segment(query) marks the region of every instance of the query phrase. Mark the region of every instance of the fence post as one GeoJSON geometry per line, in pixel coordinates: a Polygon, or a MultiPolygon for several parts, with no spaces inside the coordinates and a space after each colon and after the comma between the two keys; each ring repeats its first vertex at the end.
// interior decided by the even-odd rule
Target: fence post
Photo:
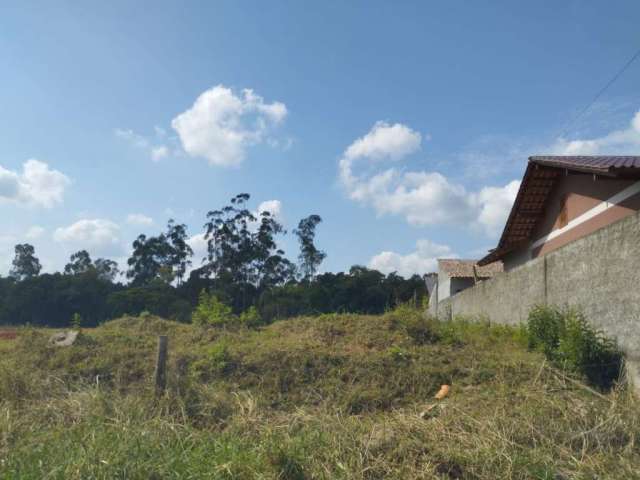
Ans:
{"type": "Polygon", "coordinates": [[[166,366],[168,346],[168,337],[162,335],[158,337],[158,343],[156,364],[155,373],[155,385],[156,395],[161,395],[166,388],[167,375],[166,374],[166,366]]]}

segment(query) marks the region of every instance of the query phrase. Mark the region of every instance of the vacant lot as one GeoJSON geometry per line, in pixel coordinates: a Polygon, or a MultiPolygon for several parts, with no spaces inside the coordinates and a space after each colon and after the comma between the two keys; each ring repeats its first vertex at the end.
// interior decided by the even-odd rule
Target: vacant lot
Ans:
{"type": "Polygon", "coordinates": [[[622,387],[601,395],[582,387],[548,366],[540,354],[527,351],[519,330],[479,323],[423,321],[417,312],[405,308],[382,316],[334,315],[281,321],[261,329],[203,329],[150,317],[118,319],[96,329],[84,330],[74,346],[63,348],[47,347],[48,330],[18,329],[17,339],[0,340],[0,478],[40,479],[129,478],[232,478],[299,479],[458,478],[481,479],[512,478],[566,479],[573,478],[640,478],[640,429],[636,403],[622,387]],[[168,392],[156,400],[151,383],[157,334],[169,335],[170,372],[168,392]],[[440,402],[432,398],[442,384],[451,384],[451,393],[440,402]]]}

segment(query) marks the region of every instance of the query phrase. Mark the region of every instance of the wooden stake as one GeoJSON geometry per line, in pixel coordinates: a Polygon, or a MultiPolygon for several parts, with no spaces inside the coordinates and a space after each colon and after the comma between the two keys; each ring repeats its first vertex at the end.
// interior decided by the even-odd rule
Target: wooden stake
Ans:
{"type": "Polygon", "coordinates": [[[167,379],[166,372],[166,366],[168,346],[168,336],[158,336],[158,344],[156,365],[155,372],[155,385],[156,395],[160,395],[165,392],[167,379]]]}

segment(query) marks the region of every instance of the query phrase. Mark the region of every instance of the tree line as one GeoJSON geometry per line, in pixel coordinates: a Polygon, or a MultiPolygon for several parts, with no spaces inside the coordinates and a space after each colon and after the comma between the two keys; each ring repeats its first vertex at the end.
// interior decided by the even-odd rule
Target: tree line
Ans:
{"type": "Polygon", "coordinates": [[[215,296],[236,315],[254,307],[263,322],[292,316],[335,312],[378,313],[408,300],[419,301],[426,295],[424,283],[418,274],[406,279],[394,273],[388,275],[360,266],[354,266],[348,272],[317,274],[318,270],[327,255],[315,245],[316,229],[323,219],[315,214],[302,219],[293,231],[299,245],[298,262],[292,262],[278,245],[278,239],[287,233],[282,224],[267,210],[254,214],[248,207],[250,194],[242,193],[232,198],[227,206],[207,212],[203,235],[207,246],[205,257],[200,265],[195,266],[186,225],[169,220],[165,231],[154,236],[140,235],[133,242],[133,250],[124,270],[113,260],[101,258],[94,260],[85,249],[72,254],[63,272],[41,274],[41,265],[31,244],[15,245],[15,257],[8,277],[0,278],[0,324],[66,326],[74,315],[79,315],[86,327],[123,315],[137,315],[144,311],[180,321],[189,322],[202,291],[215,296]]]}

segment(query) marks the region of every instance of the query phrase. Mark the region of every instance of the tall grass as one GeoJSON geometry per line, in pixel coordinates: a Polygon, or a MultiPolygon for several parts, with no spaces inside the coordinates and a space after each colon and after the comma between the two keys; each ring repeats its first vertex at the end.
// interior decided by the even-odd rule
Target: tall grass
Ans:
{"type": "Polygon", "coordinates": [[[382,316],[333,315],[284,321],[259,329],[203,328],[164,321],[154,317],[126,318],[83,331],[84,339],[70,348],[48,348],[46,331],[21,329],[18,340],[0,361],[0,479],[168,478],[259,479],[475,479],[638,478],[640,427],[635,400],[623,389],[614,389],[607,395],[596,395],[569,382],[546,362],[541,353],[524,349],[519,329],[461,320],[441,323],[405,306],[382,316]],[[167,395],[156,399],[151,382],[155,341],[159,333],[170,337],[170,375],[167,395]],[[432,399],[442,383],[451,384],[451,393],[443,402],[432,399]]]}

